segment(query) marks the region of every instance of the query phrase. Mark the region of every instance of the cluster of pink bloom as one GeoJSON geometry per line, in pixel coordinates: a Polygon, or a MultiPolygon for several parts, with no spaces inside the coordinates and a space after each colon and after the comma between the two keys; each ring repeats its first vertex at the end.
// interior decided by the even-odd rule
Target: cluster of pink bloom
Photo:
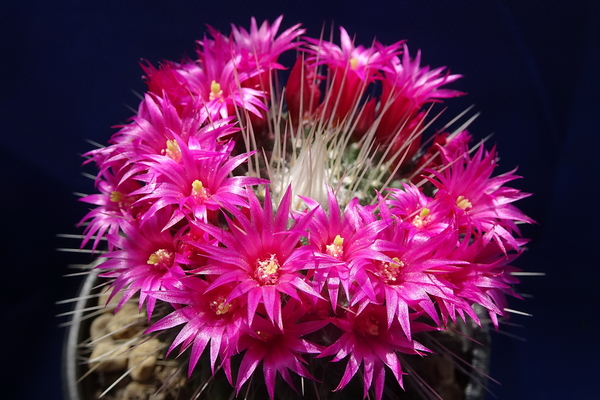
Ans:
{"type": "Polygon", "coordinates": [[[420,138],[427,105],[462,93],[441,87],[459,78],[440,69],[420,67],[420,53],[412,60],[405,44],[356,46],[345,30],[341,28],[341,44],[303,37],[304,31],[297,25],[277,35],[281,18],[271,25],[253,20],[250,31],[234,26],[228,37],[213,29],[198,44],[197,59],[143,66],[149,88],[130,123],[120,128],[107,147],[88,152],[89,159],[98,165],[97,193],[81,199],[95,206],[82,221],[87,223],[84,242],[96,249],[104,238],[109,243],[102,276],[112,278],[112,294],[121,293],[120,305],[137,295],[150,320],[157,302],[168,302],[174,310],[148,328],[148,333],[181,327],[169,350],[189,351],[190,375],[205,351],[209,352],[211,369],[221,368],[238,393],[261,363],[268,393],[273,400],[277,373],[294,388],[291,372],[311,380],[310,359],[324,357],[333,362],[348,360],[337,389],[343,389],[362,366],[365,397],[371,387],[381,400],[386,368],[402,386],[402,367],[398,354],[426,354],[429,350],[414,339],[415,332],[445,328],[456,319],[479,319],[471,306],[479,304],[487,309],[494,324],[505,314],[505,295],[517,296],[510,286],[516,282],[510,262],[522,252],[525,240],[520,237],[516,224],[532,222],[511,204],[526,195],[503,184],[518,177],[511,172],[492,177],[498,156],[481,145],[469,151],[469,134],[438,135],[430,148],[422,149],[420,138]],[[245,173],[247,160],[254,155],[243,142],[239,131],[251,128],[260,144],[270,134],[272,105],[283,98],[290,126],[338,125],[351,121],[353,141],[372,131],[379,147],[400,154],[410,168],[422,167],[426,183],[418,186],[405,178],[401,189],[385,189],[376,194],[374,204],[362,205],[357,198],[342,206],[330,187],[325,205],[303,196],[304,209],[292,208],[294,183],[274,202],[268,181],[245,173]],[[284,90],[275,88],[279,54],[292,48],[298,55],[284,90]],[[371,85],[380,85],[380,96],[366,98],[371,85]],[[232,371],[232,357],[242,359],[236,371],[232,371]],[[326,328],[330,336],[312,334],[326,328]]]}

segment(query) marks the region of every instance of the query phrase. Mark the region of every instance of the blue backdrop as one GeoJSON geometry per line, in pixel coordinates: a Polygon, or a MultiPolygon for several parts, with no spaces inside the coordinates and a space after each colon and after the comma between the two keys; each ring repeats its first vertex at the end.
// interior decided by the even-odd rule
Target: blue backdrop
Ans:
{"type": "Polygon", "coordinates": [[[424,63],[435,67],[447,65],[451,71],[465,76],[452,87],[468,92],[468,96],[448,101],[449,112],[456,114],[473,103],[482,114],[469,130],[479,139],[493,133],[501,156],[500,173],[518,166],[521,178],[514,186],[535,194],[518,205],[540,224],[523,230],[532,240],[529,250],[515,264],[525,270],[546,272],[547,276],[524,278],[520,290],[534,297],[512,303],[513,307],[533,314],[532,318],[517,316],[510,321],[521,326],[502,326],[503,334],[493,334],[492,376],[503,384],[489,387],[499,399],[595,399],[598,365],[598,291],[597,230],[600,223],[597,185],[600,172],[598,160],[600,116],[600,2],[580,0],[567,2],[535,0],[402,1],[374,2],[315,0],[289,2],[249,1],[134,0],[106,1],[44,1],[4,2],[0,6],[0,51],[2,75],[0,95],[2,241],[0,245],[2,297],[3,356],[11,372],[0,375],[5,382],[0,386],[8,399],[61,399],[60,358],[64,333],[55,314],[65,310],[54,303],[74,295],[80,280],[65,277],[67,263],[85,261],[85,256],[55,252],[56,247],[78,246],[74,241],[54,236],[58,233],[78,233],[75,225],[87,210],[72,193],[93,191],[92,182],[81,175],[80,154],[92,148],[85,140],[105,143],[114,130],[109,127],[125,121],[139,101],[132,91],[144,92],[138,60],[180,59],[183,54],[193,54],[195,41],[205,33],[205,22],[227,33],[231,23],[248,27],[250,17],[271,20],[284,13],[284,28],[301,21],[311,36],[319,35],[323,23],[341,25],[357,36],[357,42],[369,45],[374,37],[386,44],[407,38],[411,50],[422,49],[424,63]]]}

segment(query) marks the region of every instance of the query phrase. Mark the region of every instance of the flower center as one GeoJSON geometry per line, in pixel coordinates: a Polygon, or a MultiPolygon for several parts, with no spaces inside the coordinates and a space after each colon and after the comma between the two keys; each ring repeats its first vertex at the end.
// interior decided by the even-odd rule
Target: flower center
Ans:
{"type": "Polygon", "coordinates": [[[199,180],[195,180],[192,184],[192,190],[191,195],[198,200],[202,200],[203,201],[209,198],[211,196],[206,188],[204,188],[203,183],[199,180]]]}
{"type": "Polygon", "coordinates": [[[468,199],[461,195],[460,197],[459,195],[456,201],[456,206],[461,209],[463,210],[467,210],[471,208],[472,208],[472,204],[468,199]]]}
{"type": "Polygon", "coordinates": [[[178,140],[167,140],[166,143],[166,149],[163,150],[163,154],[177,162],[181,159],[181,150],[177,141],[178,140]]]}
{"type": "Polygon", "coordinates": [[[117,204],[117,206],[121,209],[130,209],[134,201],[134,199],[119,191],[112,191],[109,196],[110,201],[117,204]]]}
{"type": "Polygon", "coordinates": [[[168,250],[164,249],[160,249],[155,252],[151,254],[147,261],[147,264],[154,265],[159,265],[165,267],[169,267],[172,265],[174,258],[174,253],[168,250]]]}
{"type": "Polygon", "coordinates": [[[414,218],[412,222],[413,225],[418,228],[422,228],[426,223],[427,221],[427,217],[428,217],[430,213],[430,209],[426,208],[423,208],[420,213],[416,216],[414,218]]]}
{"type": "Polygon", "coordinates": [[[360,317],[356,319],[355,325],[355,329],[360,333],[364,335],[368,335],[377,336],[379,335],[379,321],[375,318],[371,316],[367,316],[365,317],[360,317]]]}
{"type": "Polygon", "coordinates": [[[272,339],[274,335],[268,333],[263,331],[258,331],[256,332],[259,337],[265,341],[268,341],[272,339]]]}
{"type": "Polygon", "coordinates": [[[358,59],[356,57],[352,57],[349,61],[351,69],[354,70],[355,70],[358,64],[358,59]]]}
{"type": "Polygon", "coordinates": [[[344,239],[339,235],[337,235],[334,240],[333,243],[326,246],[326,254],[338,258],[342,256],[343,254],[343,247],[344,239]]]}
{"type": "Polygon", "coordinates": [[[393,262],[385,263],[381,263],[379,269],[379,273],[382,278],[386,284],[395,284],[398,279],[402,271],[402,268],[406,265],[398,258],[394,256],[393,262]]]}
{"type": "Polygon", "coordinates": [[[255,278],[260,284],[265,285],[271,285],[275,284],[278,278],[279,274],[278,272],[280,267],[278,260],[275,254],[271,254],[268,259],[261,260],[257,260],[257,265],[255,274],[255,278]]]}
{"type": "Polygon", "coordinates": [[[230,311],[232,307],[230,303],[225,303],[226,297],[222,296],[217,296],[214,300],[210,302],[210,306],[213,311],[214,311],[216,315],[221,315],[226,314],[230,311]]]}
{"type": "Polygon", "coordinates": [[[122,202],[125,198],[126,197],[122,192],[116,191],[112,191],[110,194],[110,201],[113,202],[117,203],[122,202]]]}
{"type": "Polygon", "coordinates": [[[209,95],[209,100],[211,101],[221,97],[223,93],[221,89],[221,85],[215,81],[213,80],[211,83],[210,89],[211,91],[209,95]]]}

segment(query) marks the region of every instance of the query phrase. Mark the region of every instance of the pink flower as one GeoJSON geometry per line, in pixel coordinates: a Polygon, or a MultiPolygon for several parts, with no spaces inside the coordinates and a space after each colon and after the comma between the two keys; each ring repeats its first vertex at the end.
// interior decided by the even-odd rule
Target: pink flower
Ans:
{"type": "Polygon", "coordinates": [[[276,36],[284,16],[279,16],[271,25],[265,20],[258,29],[256,19],[252,16],[250,30],[248,31],[241,27],[237,27],[232,24],[232,36],[237,52],[243,55],[246,62],[255,64],[248,70],[257,69],[284,68],[280,65],[275,63],[280,54],[297,46],[294,40],[304,33],[305,29],[300,29],[300,24],[296,24],[278,36],[276,36]]]}
{"type": "Polygon", "coordinates": [[[298,375],[310,379],[314,379],[304,365],[308,363],[302,358],[302,354],[313,353],[319,353],[321,347],[302,338],[306,334],[316,331],[326,325],[328,321],[318,321],[298,322],[304,314],[303,306],[294,301],[288,301],[282,311],[283,328],[277,327],[270,322],[259,316],[253,319],[251,334],[244,335],[240,341],[240,351],[246,350],[241,362],[236,383],[237,393],[254,372],[258,365],[262,360],[265,382],[270,399],[274,399],[274,393],[275,381],[277,373],[295,390],[289,370],[298,375]]]}
{"type": "MultiPolygon", "coordinates": [[[[448,256],[454,249],[458,239],[458,233],[451,227],[436,235],[413,235],[400,224],[390,224],[382,234],[383,239],[378,242],[377,248],[388,257],[387,260],[374,263],[366,267],[369,277],[370,285],[361,285],[352,304],[385,304],[388,329],[396,320],[409,340],[412,336],[411,325],[412,315],[420,315],[424,313],[437,325],[441,324],[434,300],[450,303],[464,303],[453,293],[453,286],[439,280],[437,275],[448,274],[460,269],[466,262],[453,259],[448,256]]],[[[441,314],[444,325],[449,316],[441,314]]]]}
{"type": "Polygon", "coordinates": [[[520,249],[507,255],[499,243],[492,239],[493,233],[491,232],[477,238],[465,237],[450,257],[465,261],[461,268],[445,274],[438,275],[439,279],[452,286],[455,293],[459,298],[465,299],[468,303],[467,307],[449,308],[449,312],[458,312],[463,319],[465,313],[471,316],[474,320],[479,321],[472,311],[471,304],[478,304],[486,308],[494,325],[498,327],[498,315],[507,317],[505,310],[507,306],[506,295],[521,298],[513,289],[512,285],[519,283],[518,279],[510,274],[519,270],[509,264],[523,252],[522,246],[528,241],[521,239],[517,239],[520,249]]]}
{"type": "Polygon", "coordinates": [[[181,345],[180,354],[191,347],[188,375],[191,375],[200,357],[210,341],[210,357],[212,373],[214,374],[217,357],[220,357],[227,378],[232,382],[230,357],[238,353],[238,343],[242,334],[242,328],[247,326],[245,305],[238,300],[227,301],[233,285],[224,285],[215,290],[207,291],[210,282],[192,275],[181,279],[181,287],[160,291],[148,292],[148,295],[163,301],[184,306],[176,310],[151,326],[146,333],[169,329],[185,324],[169,348],[168,353],[174,350],[177,346],[181,345]]]}
{"type": "Polygon", "coordinates": [[[389,189],[390,194],[385,201],[385,205],[382,204],[381,211],[383,218],[397,217],[399,224],[397,228],[411,231],[411,235],[417,234],[432,237],[442,232],[448,228],[453,221],[450,217],[450,211],[444,205],[425,195],[415,186],[411,184],[405,183],[402,189],[389,189]]]}
{"type": "Polygon", "coordinates": [[[173,151],[168,144],[177,138],[186,143],[193,138],[198,147],[206,151],[215,151],[220,148],[219,144],[224,138],[239,130],[233,123],[231,118],[212,123],[208,123],[197,108],[187,106],[182,110],[178,111],[175,105],[169,98],[146,94],[132,123],[122,127],[120,131],[111,138],[111,142],[118,145],[120,155],[127,159],[129,163],[137,162],[140,156],[148,154],[160,154],[167,155],[173,151]]]}
{"type": "Polygon", "coordinates": [[[314,55],[307,60],[318,65],[327,65],[332,81],[324,100],[325,118],[333,118],[340,121],[345,119],[350,113],[356,110],[359,102],[370,83],[374,82],[379,76],[379,71],[385,67],[398,51],[399,43],[386,47],[376,43],[373,47],[366,48],[362,45],[356,46],[344,28],[340,27],[340,37],[341,47],[333,43],[321,40],[306,38],[306,41],[310,44],[308,52],[314,55]]]}
{"type": "Polygon", "coordinates": [[[533,221],[510,203],[530,195],[502,185],[517,178],[513,171],[494,177],[490,177],[496,165],[497,156],[494,148],[491,152],[484,151],[481,145],[472,158],[467,152],[457,154],[456,158],[451,158],[440,146],[445,166],[440,171],[430,170],[435,177],[429,180],[438,188],[434,199],[450,208],[457,219],[457,225],[466,229],[475,229],[481,233],[490,232],[501,248],[519,249],[519,245],[511,232],[519,233],[515,222],[533,223],[533,221]]]}
{"type": "MultiPolygon", "coordinates": [[[[347,357],[348,361],[344,374],[336,390],[344,388],[363,363],[363,375],[364,390],[363,397],[367,396],[368,389],[373,385],[375,390],[375,399],[380,400],[382,396],[385,379],[385,366],[389,368],[398,382],[402,387],[402,370],[399,358],[396,352],[407,354],[418,354],[422,355],[429,350],[420,344],[405,337],[395,325],[389,328],[386,322],[386,309],[382,306],[371,305],[359,312],[350,309],[340,318],[331,320],[343,332],[341,337],[321,353],[319,357],[334,355],[333,361],[337,362],[347,357]]],[[[420,324],[414,324],[414,330],[421,330],[426,329],[420,324]]]]}
{"type": "Polygon", "coordinates": [[[108,235],[109,241],[118,249],[106,254],[107,260],[98,267],[109,271],[99,275],[108,278],[116,278],[111,285],[112,290],[111,297],[123,289],[123,295],[118,305],[117,310],[136,293],[140,292],[139,304],[140,309],[145,302],[149,320],[156,304],[156,298],[148,295],[148,292],[161,290],[173,286],[177,286],[180,278],[185,274],[180,264],[188,262],[178,254],[177,242],[169,231],[163,231],[162,227],[166,221],[167,213],[161,213],[143,225],[131,223],[123,223],[121,226],[124,236],[118,235],[108,235]]]}
{"type": "Polygon", "coordinates": [[[153,217],[156,212],[172,205],[176,206],[172,216],[163,229],[169,228],[185,218],[207,221],[210,213],[223,208],[228,209],[238,206],[246,207],[247,202],[244,198],[246,186],[267,183],[261,179],[241,176],[229,177],[231,172],[248,158],[248,153],[231,158],[228,152],[210,152],[199,150],[200,146],[190,137],[190,148],[180,138],[176,137],[171,143],[173,151],[164,155],[149,155],[145,157],[146,161],[139,161],[138,165],[149,169],[143,174],[139,175],[135,178],[147,184],[132,194],[142,196],[138,202],[152,202],[151,206],[141,219],[142,223],[153,217]]]}
{"type": "Polygon", "coordinates": [[[237,69],[241,62],[241,55],[236,53],[225,36],[214,30],[212,30],[213,39],[205,38],[197,43],[201,46],[198,50],[198,63],[182,72],[188,83],[193,93],[197,93],[204,102],[200,112],[212,120],[236,115],[235,108],[239,108],[257,116],[261,117],[261,110],[267,110],[263,100],[265,93],[259,90],[242,86],[243,82],[255,75],[259,74],[262,70],[252,70],[246,71],[237,69]]]}
{"type": "Polygon", "coordinates": [[[263,208],[256,196],[251,190],[246,190],[249,201],[248,215],[242,211],[229,209],[234,219],[227,218],[229,231],[208,224],[196,222],[198,226],[207,232],[221,243],[220,247],[199,244],[198,248],[210,259],[208,265],[200,270],[201,274],[210,276],[218,275],[207,290],[212,290],[226,284],[235,284],[235,288],[226,300],[229,302],[239,298],[242,302],[248,304],[248,321],[251,325],[257,311],[265,313],[269,320],[282,328],[281,302],[281,294],[300,300],[297,290],[312,296],[319,297],[312,287],[307,284],[301,271],[310,268],[307,264],[310,253],[305,247],[298,247],[300,238],[311,216],[307,214],[288,229],[287,225],[289,217],[291,200],[291,190],[289,187],[278,206],[274,216],[269,191],[267,190],[263,208]]]}
{"type": "Polygon", "coordinates": [[[291,120],[295,124],[309,118],[318,107],[321,94],[319,87],[321,78],[317,72],[317,66],[307,63],[303,55],[299,55],[291,71],[286,85],[285,98],[291,120]]]}
{"type": "MultiPolygon", "coordinates": [[[[106,234],[117,235],[122,224],[135,219],[143,209],[132,204],[139,198],[131,193],[142,186],[138,182],[132,179],[121,181],[120,176],[106,172],[103,179],[98,180],[96,185],[100,193],[86,196],[80,199],[80,201],[98,206],[88,212],[79,224],[82,225],[88,221],[85,230],[85,236],[80,247],[84,247],[93,238],[92,250],[96,249],[106,234]]],[[[109,242],[109,249],[112,249],[113,244],[109,242]]]]}
{"type": "Polygon", "coordinates": [[[442,89],[442,86],[459,79],[462,75],[452,75],[444,72],[445,67],[438,68],[431,70],[428,66],[420,68],[421,54],[419,50],[415,59],[411,60],[406,44],[403,44],[403,51],[402,60],[396,58],[392,60],[390,67],[386,69],[382,80],[381,111],[380,119],[376,134],[381,143],[388,144],[394,143],[396,151],[406,150],[406,158],[409,159],[414,155],[420,144],[419,126],[424,116],[419,114],[424,104],[441,101],[440,99],[459,96],[465,94],[456,90],[442,89]]]}
{"type": "Polygon", "coordinates": [[[165,62],[157,69],[149,65],[144,67],[150,91],[156,95],[168,97],[178,109],[192,107],[199,111],[201,121],[208,119],[213,121],[230,116],[236,116],[236,108],[243,110],[260,117],[262,111],[266,110],[263,100],[266,94],[262,91],[247,87],[242,87],[242,83],[248,79],[262,72],[261,67],[253,66],[252,69],[242,70],[238,68],[241,64],[242,57],[231,44],[229,39],[211,28],[212,40],[206,37],[198,43],[200,47],[197,51],[198,61],[187,60],[181,63],[165,62]]]}
{"type": "Polygon", "coordinates": [[[241,27],[237,27],[232,24],[232,31],[233,45],[235,53],[241,55],[240,63],[236,67],[242,71],[260,71],[259,74],[252,75],[242,83],[244,87],[251,87],[269,94],[271,89],[270,73],[272,69],[285,69],[282,65],[278,64],[277,60],[280,54],[288,50],[295,48],[300,43],[294,43],[294,40],[304,33],[305,29],[300,29],[300,23],[286,30],[278,36],[276,35],[284,16],[280,16],[270,26],[268,21],[264,21],[258,29],[255,17],[251,17],[251,26],[249,32],[241,27]]]}
{"type": "Polygon", "coordinates": [[[172,157],[177,157],[178,150],[175,144],[175,137],[182,139],[186,143],[191,139],[196,147],[206,151],[215,151],[224,149],[222,142],[224,138],[239,130],[232,124],[232,118],[225,119],[211,123],[207,123],[201,118],[198,110],[194,111],[187,108],[179,113],[169,98],[161,98],[147,93],[140,105],[138,113],[130,124],[122,126],[120,130],[111,137],[111,145],[105,148],[101,148],[84,154],[97,163],[99,170],[98,179],[102,178],[111,171],[118,171],[119,179],[126,180],[144,171],[145,166],[138,163],[144,160],[147,155],[166,155],[172,157]]]}
{"type": "Polygon", "coordinates": [[[345,304],[351,301],[357,285],[369,283],[365,270],[365,266],[378,260],[383,261],[388,259],[374,247],[378,233],[386,227],[387,221],[377,221],[371,210],[364,210],[358,203],[356,197],[342,212],[333,191],[329,187],[328,194],[328,213],[314,200],[307,198],[302,198],[314,213],[308,228],[308,240],[314,256],[310,262],[315,266],[311,278],[314,286],[320,291],[326,288],[329,300],[335,313],[338,303],[345,304]],[[339,294],[340,285],[343,289],[343,297],[339,294]]]}

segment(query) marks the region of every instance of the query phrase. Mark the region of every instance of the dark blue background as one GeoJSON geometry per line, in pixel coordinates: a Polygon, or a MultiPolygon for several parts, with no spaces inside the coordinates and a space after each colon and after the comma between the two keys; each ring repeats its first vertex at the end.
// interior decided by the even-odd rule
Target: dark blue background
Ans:
{"type": "Polygon", "coordinates": [[[87,209],[71,193],[93,191],[91,181],[81,176],[80,155],[92,147],[85,139],[104,143],[114,131],[110,127],[126,120],[139,101],[131,91],[144,92],[138,60],[180,59],[183,54],[193,54],[195,40],[202,37],[206,22],[227,33],[230,22],[247,27],[253,14],[260,21],[285,14],[284,28],[301,21],[313,37],[319,35],[323,23],[341,25],[357,36],[357,42],[369,45],[374,37],[386,44],[407,38],[411,50],[422,49],[424,62],[435,67],[444,65],[465,77],[452,86],[469,93],[466,97],[446,102],[454,115],[473,103],[482,114],[470,130],[479,139],[493,132],[501,156],[500,173],[518,166],[523,178],[514,185],[535,195],[520,202],[520,207],[540,224],[526,229],[525,235],[532,238],[530,250],[515,263],[525,270],[547,272],[547,277],[524,278],[520,289],[535,298],[513,302],[512,307],[534,314],[533,318],[516,316],[511,321],[524,327],[502,326],[504,332],[527,339],[523,341],[493,333],[492,376],[503,384],[489,386],[499,399],[596,399],[599,352],[597,230],[600,223],[598,200],[600,107],[598,95],[600,88],[600,2],[588,1],[399,1],[301,1],[286,3],[259,1],[54,1],[3,2],[0,8],[0,56],[1,64],[0,115],[2,240],[0,244],[2,309],[2,355],[11,372],[1,374],[3,395],[10,399],[61,399],[60,358],[64,332],[54,314],[65,310],[53,303],[73,295],[80,281],[64,277],[67,263],[83,261],[87,257],[54,252],[57,247],[77,246],[76,242],[54,237],[56,233],[77,233],[75,225],[87,209]]]}

